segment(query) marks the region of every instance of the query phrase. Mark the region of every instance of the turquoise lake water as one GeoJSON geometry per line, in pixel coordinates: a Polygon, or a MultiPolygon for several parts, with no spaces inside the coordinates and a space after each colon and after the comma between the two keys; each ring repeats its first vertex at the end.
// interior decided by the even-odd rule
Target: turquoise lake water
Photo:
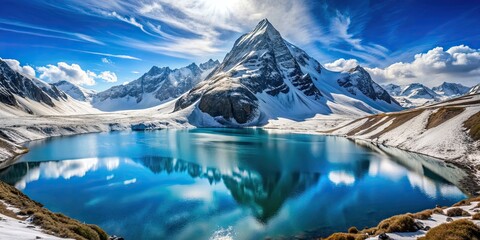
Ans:
{"type": "Polygon", "coordinates": [[[0,179],[16,187],[51,210],[62,213],[85,222],[97,224],[110,233],[130,239],[218,239],[226,236],[235,239],[256,239],[298,236],[324,236],[337,231],[345,231],[351,226],[363,227],[376,225],[381,219],[397,214],[432,208],[437,204],[450,205],[464,198],[464,194],[454,184],[465,172],[455,167],[436,160],[418,155],[356,142],[338,137],[286,133],[255,129],[194,129],[190,130],[165,130],[146,132],[116,132],[63,137],[29,143],[30,152],[22,157],[16,164],[0,172],[0,179]]]}

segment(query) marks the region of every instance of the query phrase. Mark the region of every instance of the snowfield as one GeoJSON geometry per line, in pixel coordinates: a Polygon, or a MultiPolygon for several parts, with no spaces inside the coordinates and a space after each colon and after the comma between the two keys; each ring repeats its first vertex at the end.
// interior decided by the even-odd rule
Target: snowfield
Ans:
{"type": "MultiPolygon", "coordinates": [[[[480,165],[480,141],[472,139],[465,124],[470,119],[472,119],[480,113],[480,94],[461,97],[437,104],[394,113],[389,113],[370,116],[353,121],[340,127],[323,133],[345,136],[351,138],[364,140],[409,151],[420,153],[438,158],[455,162],[470,167],[475,167],[480,165]]],[[[477,169],[477,177],[480,176],[477,169]]]]}

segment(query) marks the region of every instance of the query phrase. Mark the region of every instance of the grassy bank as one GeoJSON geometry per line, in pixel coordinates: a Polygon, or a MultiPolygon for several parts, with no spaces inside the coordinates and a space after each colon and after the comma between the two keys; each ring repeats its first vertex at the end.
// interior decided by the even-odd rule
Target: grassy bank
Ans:
{"type": "Polygon", "coordinates": [[[480,219],[480,197],[476,197],[458,202],[451,207],[439,207],[422,211],[414,214],[410,213],[399,215],[383,220],[375,227],[359,230],[355,227],[350,227],[346,233],[335,233],[324,239],[327,240],[352,240],[377,239],[389,239],[388,234],[417,233],[412,239],[417,238],[423,240],[441,240],[445,239],[468,240],[480,240],[480,228],[477,224],[480,219]],[[436,226],[431,227],[428,223],[436,223],[436,226]]]}

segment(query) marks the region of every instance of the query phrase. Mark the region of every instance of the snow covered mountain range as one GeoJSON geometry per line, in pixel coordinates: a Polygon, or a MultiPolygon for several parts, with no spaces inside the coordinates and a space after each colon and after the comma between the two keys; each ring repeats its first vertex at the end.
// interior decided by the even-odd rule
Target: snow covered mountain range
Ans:
{"type": "Polygon", "coordinates": [[[467,87],[460,84],[454,83],[449,83],[445,82],[440,85],[432,88],[429,88],[419,83],[413,83],[409,85],[402,86],[393,84],[389,84],[384,86],[385,90],[392,96],[404,107],[409,108],[437,102],[464,95],[468,93],[470,89],[467,87]]]}
{"type": "Polygon", "coordinates": [[[98,111],[81,102],[75,100],[53,85],[48,84],[38,79],[25,76],[14,70],[4,61],[0,59],[0,116],[20,115],[31,114],[43,115],[66,114],[93,113],[98,111]]]}
{"type": "Polygon", "coordinates": [[[165,102],[176,98],[191,89],[202,80],[204,80],[211,71],[219,64],[218,60],[214,61],[211,58],[210,60],[198,66],[194,63],[182,68],[172,70],[168,67],[161,68],[154,66],[146,73],[138,79],[127,84],[113,87],[107,90],[94,95],[92,101],[94,107],[104,111],[112,111],[138,109],[153,107],[165,102]]]}
{"type": "Polygon", "coordinates": [[[68,95],[75,99],[79,101],[90,102],[95,94],[97,94],[97,92],[93,90],[87,89],[84,88],[78,85],[65,80],[60,81],[55,83],[52,83],[51,85],[64,92],[68,95]]]}
{"type": "Polygon", "coordinates": [[[269,119],[284,118],[301,120],[319,114],[335,114],[347,116],[358,116],[385,111],[395,111],[403,109],[386,91],[373,81],[368,73],[359,66],[345,73],[333,72],[326,69],[304,51],[284,40],[280,34],[271,24],[268,20],[264,19],[257,25],[253,31],[242,36],[236,41],[232,49],[226,56],[223,62],[211,73],[209,78],[201,82],[185,95],[181,96],[175,104],[175,111],[187,111],[190,115],[189,119],[194,125],[203,126],[234,125],[234,126],[261,125],[266,124],[269,119]]]}

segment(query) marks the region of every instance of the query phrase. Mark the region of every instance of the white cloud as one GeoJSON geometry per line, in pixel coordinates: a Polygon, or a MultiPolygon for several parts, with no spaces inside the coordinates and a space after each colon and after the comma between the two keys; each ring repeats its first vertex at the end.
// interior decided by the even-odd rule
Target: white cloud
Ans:
{"type": "Polygon", "coordinates": [[[86,85],[91,86],[96,84],[95,79],[101,79],[107,82],[117,82],[117,76],[113,72],[107,71],[97,74],[89,70],[84,70],[77,64],[72,64],[70,65],[64,62],[60,62],[55,65],[50,64],[46,66],[41,67],[37,67],[37,70],[40,74],[39,78],[47,81],[54,82],[64,80],[80,85],[86,85]]]}
{"type": "Polygon", "coordinates": [[[113,63],[110,59],[106,58],[101,58],[102,63],[108,64],[112,64],[113,63]]]}
{"type": "Polygon", "coordinates": [[[97,75],[97,78],[102,79],[107,82],[112,83],[117,82],[118,80],[116,74],[112,72],[108,71],[105,71],[97,75]]]}
{"type": "Polygon", "coordinates": [[[359,65],[358,61],[355,59],[349,59],[347,60],[343,58],[341,58],[333,62],[324,64],[325,68],[330,69],[328,70],[340,72],[343,71],[347,71],[351,69],[357,67],[355,66],[359,65]]]}
{"type": "Polygon", "coordinates": [[[14,59],[1,59],[7,63],[9,67],[18,72],[28,77],[34,78],[36,74],[35,75],[35,71],[31,66],[25,65],[26,66],[21,66],[19,61],[14,59]]]}
{"type": "Polygon", "coordinates": [[[334,35],[338,36],[338,40],[342,40],[348,43],[354,47],[355,48],[360,50],[364,50],[361,44],[362,40],[358,38],[355,38],[353,34],[348,32],[351,24],[351,20],[349,16],[347,16],[343,15],[338,12],[337,11],[337,16],[333,18],[332,17],[331,26],[331,31],[334,35]]]}
{"type": "Polygon", "coordinates": [[[167,0],[145,0],[133,1],[113,0],[108,2],[93,0],[72,0],[71,9],[89,14],[93,14],[116,19],[136,27],[150,36],[155,36],[158,40],[139,38],[129,38],[134,36],[125,36],[112,40],[115,44],[168,55],[185,57],[223,54],[231,45],[231,40],[252,29],[262,18],[268,18],[281,33],[285,37],[296,44],[307,44],[317,41],[322,35],[308,5],[303,1],[281,0],[267,0],[263,1],[249,0],[193,0],[189,1],[167,0]]]}
{"type": "Polygon", "coordinates": [[[375,81],[387,83],[410,84],[408,83],[419,82],[429,86],[433,86],[441,83],[445,81],[459,83],[470,86],[478,83],[480,79],[480,49],[473,49],[464,45],[454,46],[445,51],[443,47],[437,47],[432,49],[425,53],[416,54],[412,62],[401,62],[395,63],[385,68],[367,68],[375,81]]]}

